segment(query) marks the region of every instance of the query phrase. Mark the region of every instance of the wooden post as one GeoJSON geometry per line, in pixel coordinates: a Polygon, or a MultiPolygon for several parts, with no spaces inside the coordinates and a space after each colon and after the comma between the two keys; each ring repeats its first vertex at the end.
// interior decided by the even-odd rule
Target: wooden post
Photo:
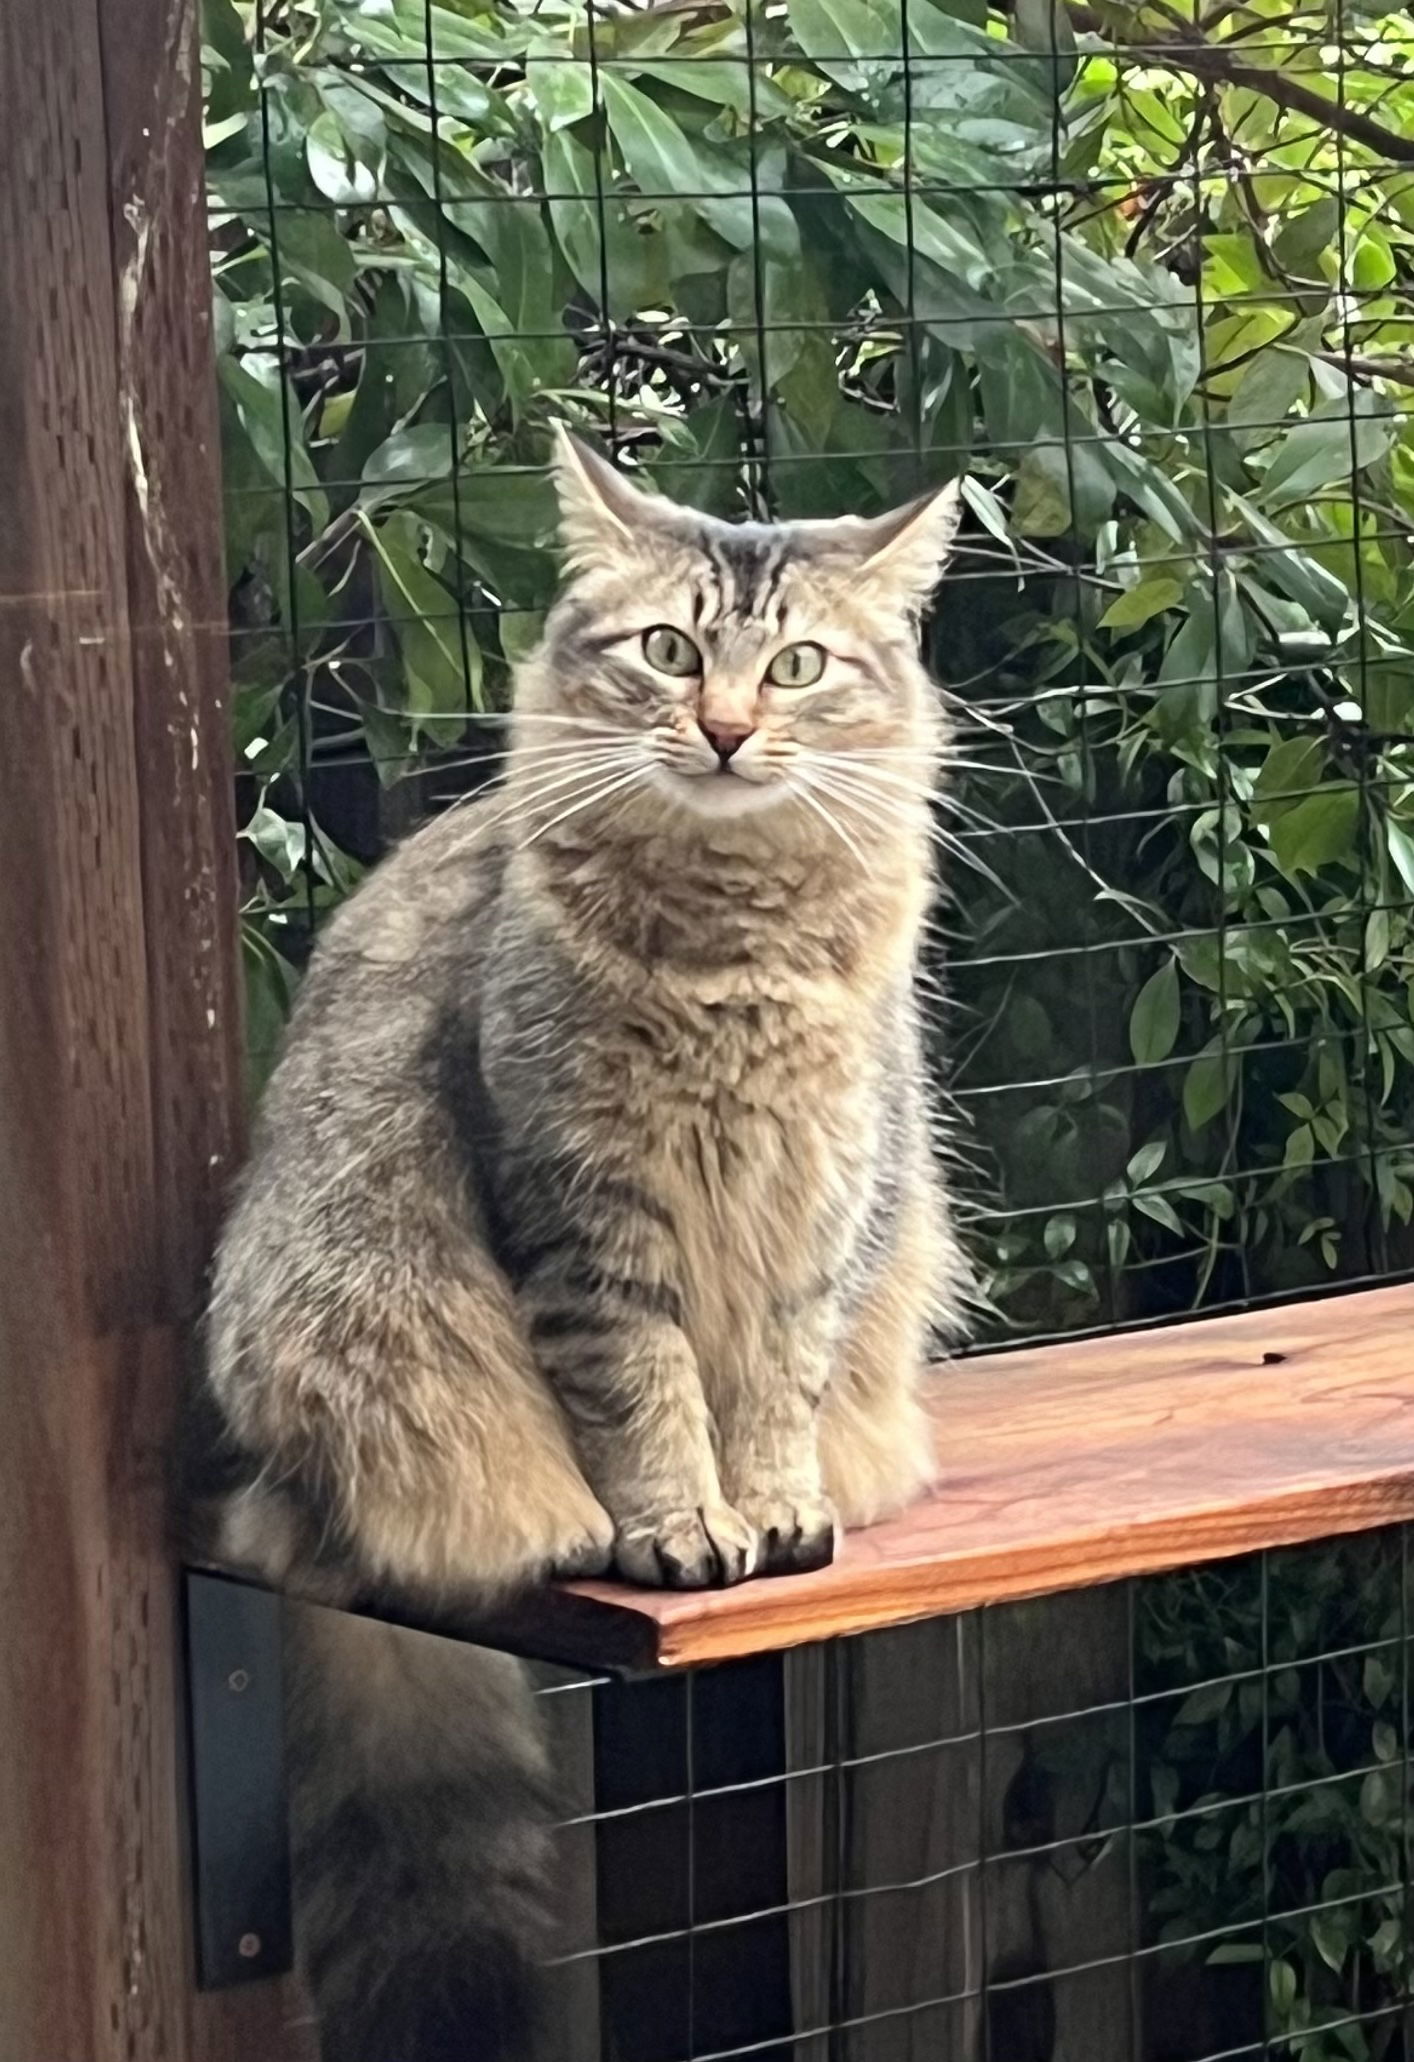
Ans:
{"type": "Polygon", "coordinates": [[[212,2000],[193,1995],[181,1821],[174,1567],[167,1542],[167,1456],[179,1401],[182,1328],[198,1306],[211,1232],[239,1139],[238,1022],[219,496],[202,195],[197,8],[190,0],[24,0],[0,10],[0,210],[8,280],[0,326],[0,770],[0,1550],[6,1616],[0,1675],[0,2052],[30,2062],[291,2062],[290,1997],[275,1986],[212,2000]]]}

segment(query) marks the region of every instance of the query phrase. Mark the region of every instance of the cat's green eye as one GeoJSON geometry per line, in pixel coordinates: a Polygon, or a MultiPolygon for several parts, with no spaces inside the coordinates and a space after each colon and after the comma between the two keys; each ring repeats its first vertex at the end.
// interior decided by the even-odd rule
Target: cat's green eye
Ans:
{"type": "Polygon", "coordinates": [[[642,641],[644,656],[656,670],[670,676],[684,678],[698,675],[702,669],[701,654],[691,639],[671,626],[657,625],[645,631],[642,641]]]}
{"type": "Polygon", "coordinates": [[[776,654],[767,671],[766,680],[777,686],[787,688],[806,688],[819,681],[825,669],[826,653],[819,644],[807,641],[791,645],[776,654]]]}

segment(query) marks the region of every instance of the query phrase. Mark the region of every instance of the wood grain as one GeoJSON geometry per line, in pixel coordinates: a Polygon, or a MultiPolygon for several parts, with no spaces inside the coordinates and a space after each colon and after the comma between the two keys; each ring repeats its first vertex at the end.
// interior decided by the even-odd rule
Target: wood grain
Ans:
{"type": "Polygon", "coordinates": [[[554,1589],[497,1630],[507,1643],[581,1665],[662,1670],[722,1660],[1019,1597],[1053,1592],[1414,1518],[1414,1287],[1396,1287],[1159,1330],[973,1360],[937,1372],[932,1403],[939,1462],[937,1493],[897,1520],[849,1537],[833,1567],[814,1575],[748,1583],[732,1591],[673,1595],[593,1582],[554,1589]]]}
{"type": "Polygon", "coordinates": [[[206,1243],[239,1131],[229,758],[223,702],[219,477],[212,419],[195,0],[49,0],[0,9],[0,223],[11,285],[0,322],[0,435],[7,480],[0,506],[0,933],[5,939],[0,1001],[0,1551],[6,1638],[0,1646],[0,1939],[0,2054],[40,2062],[290,2062],[305,2050],[289,1993],[199,2000],[193,1990],[181,1821],[174,1567],[167,1536],[167,1453],[183,1375],[176,1321],[199,1302],[206,1243]]]}

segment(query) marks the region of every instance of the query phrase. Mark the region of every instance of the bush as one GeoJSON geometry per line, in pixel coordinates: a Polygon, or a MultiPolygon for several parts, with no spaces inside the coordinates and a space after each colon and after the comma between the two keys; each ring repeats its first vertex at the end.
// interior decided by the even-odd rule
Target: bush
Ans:
{"type": "Polygon", "coordinates": [[[358,871],[318,813],[330,766],[364,754],[388,785],[465,757],[551,591],[545,425],[559,415],[599,432],[666,492],[729,513],[762,496],[784,515],[868,509],[967,468],[972,533],[941,608],[948,676],[970,719],[946,839],[957,1006],[950,1077],[994,1299],[1010,1324],[1061,1329],[1359,1275],[1411,1257],[1409,893],[1414,886],[1408,525],[1414,473],[1405,411],[1414,184],[1414,86],[1399,71],[1408,15],[1351,3],[1348,61],[1335,96],[1320,16],[1226,7],[1206,32],[1157,7],[1089,11],[1036,0],[800,0],[607,13],[582,7],[332,0],[271,11],[256,55],[250,7],[212,0],[205,61],[241,751],[249,774],[247,939],[257,1044],[269,1045],[308,923],[358,871]]]}
{"type": "MultiPolygon", "coordinates": [[[[719,512],[862,513],[965,470],[970,522],[934,628],[960,724],[954,799],[941,813],[951,1005],[946,1078],[971,1229],[1003,1330],[1066,1330],[1306,1288],[1413,1264],[1414,634],[1411,249],[1414,245],[1414,17],[1383,5],[1011,0],[703,0],[631,11],[578,0],[266,0],[208,0],[206,81],[252,1031],[259,1072],[319,914],[345,893],[388,829],[416,818],[429,769],[455,788],[495,770],[486,730],[554,587],[546,426],[567,417],[668,493],[719,512]]],[[[1275,2030],[1316,2025],[1335,1983],[1389,1999],[1389,1910],[1344,1942],[1310,1924],[1269,1969],[1275,2030]]],[[[1213,1861],[1185,1820],[1162,1837],[1157,1892],[1180,1914],[1250,1902],[1251,1831],[1213,1861]]],[[[1183,1723],[1180,1749],[1223,1795],[1281,1775],[1238,1696],[1183,1723]]],[[[1298,1847],[1282,1865],[1319,1891],[1375,1837],[1359,1823],[1298,1847]]],[[[1212,1612],[1202,1576],[1174,1582],[1144,1638],[1159,1654],[1168,1617],[1212,1612]]],[[[1387,1692],[1364,1679],[1345,1700],[1384,1763],[1387,1692]]],[[[1308,2057],[1385,2053],[1350,2029],[1299,2046],[1308,2057]]],[[[1380,1785],[1381,1841],[1404,1834],[1380,1785]]]]}

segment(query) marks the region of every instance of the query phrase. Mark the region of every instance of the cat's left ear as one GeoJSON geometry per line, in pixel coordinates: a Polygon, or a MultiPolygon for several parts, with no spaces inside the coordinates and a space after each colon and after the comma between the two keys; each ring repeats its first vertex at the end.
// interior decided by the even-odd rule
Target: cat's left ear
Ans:
{"type": "Polygon", "coordinates": [[[853,534],[852,545],[863,552],[862,575],[882,592],[887,592],[908,608],[922,608],[937,584],[959,528],[964,505],[961,480],[956,480],[880,517],[865,521],[853,534]]]}

